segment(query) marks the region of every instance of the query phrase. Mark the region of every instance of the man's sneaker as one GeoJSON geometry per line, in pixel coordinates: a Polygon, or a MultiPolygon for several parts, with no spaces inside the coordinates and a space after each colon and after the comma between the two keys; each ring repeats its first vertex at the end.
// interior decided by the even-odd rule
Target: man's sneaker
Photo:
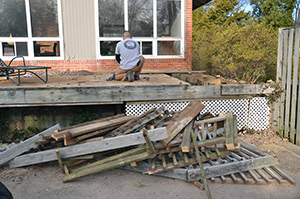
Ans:
{"type": "Polygon", "coordinates": [[[131,82],[134,81],[134,77],[135,73],[131,71],[129,71],[126,73],[126,77],[127,81],[131,82]]]}
{"type": "Polygon", "coordinates": [[[136,81],[140,80],[140,77],[139,76],[135,74],[134,76],[134,80],[138,80],[136,81]]]}

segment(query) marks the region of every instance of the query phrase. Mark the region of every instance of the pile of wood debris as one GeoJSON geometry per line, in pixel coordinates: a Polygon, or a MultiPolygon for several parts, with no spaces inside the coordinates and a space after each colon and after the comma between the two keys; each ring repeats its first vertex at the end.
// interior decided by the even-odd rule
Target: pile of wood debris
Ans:
{"type": "Polygon", "coordinates": [[[278,162],[271,156],[263,152],[257,147],[238,141],[237,119],[230,112],[216,117],[200,117],[200,113],[205,106],[199,101],[192,101],[183,111],[176,113],[170,113],[164,110],[153,108],[137,117],[121,114],[64,128],[56,125],[21,143],[0,153],[0,165],[8,162],[10,167],[14,168],[53,161],[57,161],[61,170],[64,174],[63,181],[67,182],[72,181],[81,177],[121,167],[127,169],[151,175],[157,175],[184,180],[192,182],[200,188],[205,188],[209,196],[210,194],[206,179],[216,182],[247,183],[254,184],[295,183],[291,178],[275,166],[278,162]]]}

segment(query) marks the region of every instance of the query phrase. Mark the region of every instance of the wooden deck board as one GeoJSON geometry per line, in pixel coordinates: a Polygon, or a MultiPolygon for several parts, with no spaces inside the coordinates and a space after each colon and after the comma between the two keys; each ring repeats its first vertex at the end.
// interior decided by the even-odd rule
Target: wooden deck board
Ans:
{"type": "Polygon", "coordinates": [[[141,81],[128,82],[112,81],[106,81],[110,74],[96,73],[92,75],[62,76],[50,76],[48,83],[43,83],[34,77],[28,78],[23,77],[21,86],[14,85],[11,81],[7,81],[6,79],[0,78],[0,107],[56,106],[77,105],[112,104],[121,104],[125,102],[160,101],[189,100],[199,99],[199,100],[232,98],[233,95],[239,95],[241,99],[248,95],[253,95],[267,92],[271,92],[271,88],[267,90],[260,85],[218,85],[194,86],[167,75],[158,74],[150,75],[141,75],[141,81]],[[149,81],[144,78],[149,76],[149,81]]]}

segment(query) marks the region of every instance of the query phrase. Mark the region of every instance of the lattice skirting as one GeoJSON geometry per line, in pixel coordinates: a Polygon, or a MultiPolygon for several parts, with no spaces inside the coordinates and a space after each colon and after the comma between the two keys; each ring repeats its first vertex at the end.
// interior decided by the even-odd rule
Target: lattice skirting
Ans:
{"type": "MultiPolygon", "coordinates": [[[[256,130],[263,130],[269,128],[269,118],[270,110],[267,99],[262,97],[256,97],[258,98],[246,99],[233,99],[219,100],[215,100],[201,101],[206,106],[201,112],[201,114],[208,112],[216,116],[220,113],[226,113],[230,111],[237,116],[238,125],[238,129],[245,127],[256,130]]],[[[154,107],[157,108],[162,107],[170,111],[174,111],[174,112],[183,110],[189,103],[189,101],[178,101],[174,102],[150,103],[146,103],[126,104],[126,115],[133,115],[137,116],[150,109],[154,107]]]]}

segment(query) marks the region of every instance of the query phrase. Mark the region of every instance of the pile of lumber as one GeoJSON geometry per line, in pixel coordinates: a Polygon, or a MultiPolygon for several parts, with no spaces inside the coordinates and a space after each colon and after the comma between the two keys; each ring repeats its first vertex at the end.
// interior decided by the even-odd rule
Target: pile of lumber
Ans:
{"type": "Polygon", "coordinates": [[[256,148],[245,143],[238,142],[238,134],[236,117],[231,112],[217,116],[204,116],[199,114],[205,107],[200,101],[192,101],[183,111],[176,113],[170,113],[161,108],[157,109],[153,108],[137,117],[121,114],[64,128],[56,125],[25,141],[5,151],[0,154],[0,165],[8,162],[9,166],[13,168],[49,162],[56,161],[64,174],[63,182],[69,182],[85,176],[117,168],[122,168],[140,172],[151,175],[157,175],[189,181],[200,187],[204,186],[210,199],[210,191],[206,180],[228,182],[227,177],[231,178],[235,182],[239,182],[263,184],[262,181],[271,182],[275,180],[280,183],[287,181],[293,185],[294,181],[276,167],[278,163],[275,159],[256,148]],[[262,172],[267,172],[270,176],[266,178],[262,172]]]}

